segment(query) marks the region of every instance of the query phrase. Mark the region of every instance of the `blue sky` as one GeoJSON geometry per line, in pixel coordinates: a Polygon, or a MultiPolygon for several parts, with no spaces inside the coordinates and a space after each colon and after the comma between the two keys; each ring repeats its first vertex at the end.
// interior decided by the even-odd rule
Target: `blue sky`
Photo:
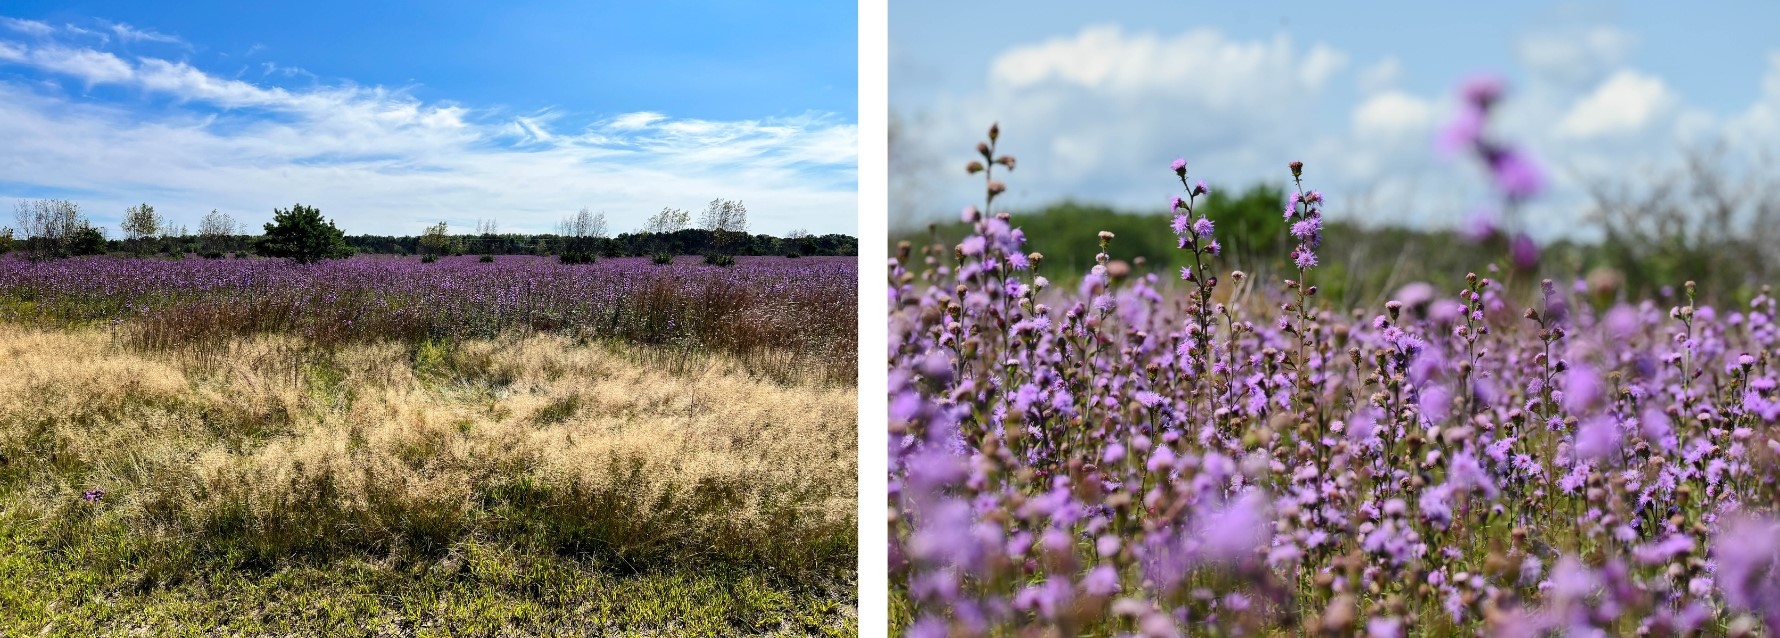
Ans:
{"type": "Polygon", "coordinates": [[[1550,175],[1551,188],[1528,208],[1529,229],[1537,236],[1587,236],[1585,187],[1605,180],[1632,180],[1678,163],[1682,151],[1724,140],[1730,163],[1780,145],[1780,43],[1771,26],[1780,23],[1780,4],[1747,1],[1702,4],[1575,2],[1501,2],[1463,12],[1441,3],[1104,3],[1030,2],[1011,12],[1005,6],[908,0],[891,5],[889,68],[892,119],[905,123],[892,140],[892,218],[945,216],[981,196],[959,169],[990,121],[1001,121],[1005,149],[1019,158],[1019,168],[1008,180],[1010,206],[1028,208],[1067,197],[1159,211],[1173,192],[1165,166],[1176,156],[1186,156],[1196,177],[1230,188],[1286,180],[1285,162],[1303,160],[1312,184],[1333,196],[1329,211],[1380,222],[1438,226],[1458,224],[1490,197],[1478,168],[1435,153],[1431,137],[1456,111],[1455,87],[1478,72],[1505,78],[1509,92],[1493,128],[1499,137],[1525,145],[1550,175]]]}
{"type": "Polygon", "coordinates": [[[632,230],[664,206],[695,210],[718,197],[747,202],[755,232],[781,234],[792,229],[857,234],[857,9],[849,3],[735,2],[594,3],[568,2],[468,3],[447,10],[432,2],[323,2],[271,5],[220,3],[13,2],[0,9],[0,136],[11,147],[0,161],[0,200],[47,197],[75,199],[99,223],[113,225],[127,205],[146,200],[177,223],[192,225],[213,207],[252,221],[295,202],[317,205],[350,233],[412,234],[438,220],[468,230],[480,219],[497,219],[507,231],[542,231],[582,207],[606,212],[615,231],[632,230]]]}

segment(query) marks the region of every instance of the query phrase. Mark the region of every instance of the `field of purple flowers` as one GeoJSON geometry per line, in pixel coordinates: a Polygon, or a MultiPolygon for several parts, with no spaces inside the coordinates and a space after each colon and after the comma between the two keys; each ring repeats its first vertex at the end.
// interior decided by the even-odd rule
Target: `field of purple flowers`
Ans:
{"type": "MultiPolygon", "coordinates": [[[[1054,635],[1773,635],[1780,632],[1780,519],[1776,515],[1780,367],[1775,360],[1780,304],[1766,289],[1746,307],[1710,307],[1689,281],[1680,306],[1597,295],[1585,281],[1534,281],[1519,269],[1482,262],[1462,289],[1413,291],[1379,307],[1341,314],[1326,310],[1316,287],[1323,195],[1303,187],[1315,168],[1290,163],[1291,273],[1273,282],[1220,269],[1216,222],[1193,211],[1206,189],[1179,159],[1161,177],[1179,182],[1171,230],[1191,259],[1174,283],[1117,262],[1119,238],[1101,233],[1098,266],[1068,287],[1046,281],[1042,255],[1025,252],[1017,218],[966,208],[975,232],[954,246],[901,247],[890,265],[889,374],[892,631],[913,636],[1054,635]]],[[[1510,203],[1537,191],[1538,175],[1505,147],[1476,145],[1510,203]]],[[[969,171],[984,174],[988,207],[1005,188],[994,172],[1015,162],[995,154],[993,128],[969,171]]]]}
{"type": "Polygon", "coordinates": [[[778,376],[813,367],[834,381],[853,380],[857,347],[856,259],[840,257],[803,258],[743,257],[731,268],[708,267],[689,257],[663,267],[643,258],[613,258],[589,265],[565,265],[544,257],[504,256],[494,263],[480,263],[475,256],[445,258],[429,265],[413,258],[359,257],[298,267],[278,259],[172,260],[99,257],[36,261],[0,256],[0,321],[39,321],[63,325],[112,322],[124,323],[138,345],[165,350],[265,332],[293,333],[321,346],[391,339],[409,341],[484,338],[515,330],[560,332],[578,337],[707,350],[736,356],[778,376]]]}

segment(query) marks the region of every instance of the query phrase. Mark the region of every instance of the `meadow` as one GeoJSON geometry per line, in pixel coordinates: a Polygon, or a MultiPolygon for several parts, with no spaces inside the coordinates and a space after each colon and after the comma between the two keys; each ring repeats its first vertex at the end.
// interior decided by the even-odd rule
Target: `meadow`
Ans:
{"type": "Polygon", "coordinates": [[[267,259],[131,259],[103,256],[31,261],[0,258],[0,635],[807,635],[856,635],[856,261],[850,258],[740,257],[732,268],[619,257],[574,266],[543,257],[352,258],[302,265],[267,259]]]}
{"type": "MultiPolygon", "coordinates": [[[[904,242],[890,266],[889,389],[891,631],[908,636],[1123,635],[1533,636],[1540,635],[1772,635],[1780,630],[1780,463],[1777,301],[1769,287],[1756,286],[1742,303],[1715,306],[1695,281],[1673,281],[1667,299],[1640,298],[1600,277],[1544,277],[1521,251],[1472,250],[1477,263],[1446,286],[1404,285],[1377,302],[1326,299],[1327,269],[1348,249],[1324,234],[1324,196],[1313,188],[1316,167],[1280,159],[1281,176],[1291,180],[1277,214],[1279,267],[1252,274],[1231,266],[1220,242],[1226,222],[1202,208],[1209,189],[1181,160],[1157,168],[1159,192],[1176,194],[1170,214],[1145,232],[1172,237],[1178,266],[1151,269],[1122,255],[1120,232],[1046,239],[1091,248],[1092,264],[1081,277],[1051,276],[1053,259],[1032,249],[1021,219],[992,207],[1015,163],[996,154],[996,128],[968,169],[985,180],[985,200],[962,213],[970,232],[955,244],[904,242]]],[[[1474,138],[1509,204],[1537,192],[1538,178],[1505,147],[1474,138]]]]}

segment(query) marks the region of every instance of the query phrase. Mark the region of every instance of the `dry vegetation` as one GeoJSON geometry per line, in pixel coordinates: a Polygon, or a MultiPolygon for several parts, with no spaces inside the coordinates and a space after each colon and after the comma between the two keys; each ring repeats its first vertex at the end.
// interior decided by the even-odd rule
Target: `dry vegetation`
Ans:
{"type": "MultiPolygon", "coordinates": [[[[710,631],[856,632],[848,606],[856,551],[856,387],[762,379],[733,360],[544,335],[412,345],[392,341],[332,350],[309,348],[297,337],[265,335],[159,352],[134,347],[129,323],[113,329],[49,330],[0,323],[0,495],[0,579],[58,579],[47,566],[71,566],[91,575],[91,582],[47,588],[45,597],[0,592],[0,634],[49,627],[118,631],[142,620],[108,602],[96,616],[91,601],[56,597],[160,595],[220,573],[275,576],[298,569],[350,564],[426,575],[445,584],[477,576],[475,565],[493,555],[586,579],[705,570],[746,574],[739,580],[792,602],[828,600],[813,613],[727,617],[710,631]]],[[[442,596],[436,610],[402,600],[347,615],[367,626],[423,628],[447,607],[442,596]]],[[[618,613],[594,628],[689,632],[688,618],[642,619],[618,613]]],[[[562,630],[584,620],[557,615],[577,601],[553,600],[541,616],[483,618],[562,630]]],[[[533,583],[512,596],[533,601],[565,595],[533,583]]],[[[333,578],[331,587],[362,588],[361,579],[333,578]]]]}

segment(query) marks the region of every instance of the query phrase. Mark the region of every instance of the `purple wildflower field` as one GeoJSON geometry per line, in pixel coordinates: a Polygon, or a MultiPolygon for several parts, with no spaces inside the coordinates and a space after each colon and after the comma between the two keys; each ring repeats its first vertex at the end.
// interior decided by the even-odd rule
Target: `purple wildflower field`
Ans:
{"type": "Polygon", "coordinates": [[[842,257],[740,257],[734,267],[704,266],[697,257],[683,257],[670,265],[655,265],[647,258],[610,258],[591,265],[565,265],[550,257],[503,256],[493,263],[480,263],[476,256],[448,257],[428,265],[415,258],[363,256],[302,266],[268,259],[172,260],[96,257],[35,261],[8,254],[0,262],[0,321],[113,322],[133,327],[132,337],[151,347],[168,347],[270,331],[294,333],[322,346],[385,339],[410,340],[484,338],[515,330],[559,331],[583,337],[705,349],[748,357],[773,353],[776,365],[834,367],[836,379],[852,379],[857,347],[857,259],[842,257]]]}
{"type": "MultiPolygon", "coordinates": [[[[985,178],[985,206],[963,211],[975,231],[956,246],[900,247],[889,268],[889,474],[892,631],[907,636],[1064,635],[1732,635],[1780,633],[1780,518],[1773,512],[1780,472],[1780,367],[1775,360],[1780,302],[1765,288],[1747,307],[1712,307],[1689,281],[1681,305],[1593,295],[1584,281],[1538,281],[1521,268],[1482,262],[1460,290],[1424,290],[1348,314],[1329,310],[1317,295],[1323,195],[1307,188],[1316,168],[1281,160],[1294,185],[1282,210],[1292,233],[1291,271],[1275,282],[1220,269],[1216,221],[1194,211],[1208,185],[1190,178],[1186,159],[1157,170],[1159,188],[1177,181],[1171,230],[1193,263],[1178,275],[1136,271],[1117,262],[1119,238],[1101,232],[1098,266],[1070,286],[1046,280],[1042,255],[1026,252],[1016,216],[990,212],[1015,161],[996,155],[993,127],[968,170],[985,178]]],[[[1531,159],[1481,132],[1496,89],[1482,81],[1465,89],[1473,107],[1447,132],[1449,149],[1477,154],[1508,208],[1540,191],[1542,177],[1531,159]]],[[[1537,261],[1536,246],[1517,240],[1507,262],[1537,261]]]]}

